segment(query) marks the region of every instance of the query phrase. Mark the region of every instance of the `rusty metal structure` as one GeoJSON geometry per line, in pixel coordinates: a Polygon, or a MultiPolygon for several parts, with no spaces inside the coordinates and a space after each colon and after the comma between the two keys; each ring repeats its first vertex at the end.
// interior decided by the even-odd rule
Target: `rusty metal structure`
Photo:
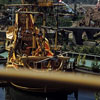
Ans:
{"type": "MultiPolygon", "coordinates": [[[[32,71],[34,68],[37,72],[38,70],[43,71],[61,71],[66,70],[69,63],[69,57],[65,57],[62,55],[58,55],[51,51],[48,39],[44,36],[46,36],[46,32],[41,26],[39,27],[35,24],[37,20],[37,16],[40,15],[41,15],[42,19],[42,26],[45,26],[46,24],[46,20],[47,16],[46,16],[45,12],[38,11],[39,6],[41,8],[51,7],[53,6],[52,1],[53,0],[43,0],[41,1],[39,0],[33,4],[27,4],[22,0],[22,4],[19,5],[23,7],[21,7],[16,11],[15,18],[15,23],[14,25],[9,27],[6,33],[6,40],[7,38],[6,46],[6,50],[8,50],[8,57],[6,69],[12,68],[16,70],[24,69],[28,69],[32,71]],[[32,8],[33,9],[29,10],[31,6],[32,8]]],[[[52,87],[43,87],[36,85],[31,86],[27,86],[27,84],[14,83],[10,83],[16,87],[24,89],[32,90],[38,92],[43,92],[48,91],[49,93],[49,89],[52,93],[52,90],[56,90],[57,88],[56,89],[52,87]]],[[[56,31],[55,42],[55,50],[57,50],[57,33],[56,31]]],[[[13,6],[17,6],[15,5],[10,5],[13,6]]],[[[24,81],[23,83],[25,83],[24,81]]]]}

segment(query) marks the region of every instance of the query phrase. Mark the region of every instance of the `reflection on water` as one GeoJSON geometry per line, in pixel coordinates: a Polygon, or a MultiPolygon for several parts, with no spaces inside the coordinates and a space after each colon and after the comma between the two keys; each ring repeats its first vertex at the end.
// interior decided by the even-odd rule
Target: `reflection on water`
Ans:
{"type": "MultiPolygon", "coordinates": [[[[60,98],[62,97],[59,97],[59,96],[60,95],[62,94],[56,94],[56,96],[56,97],[54,97],[53,98],[54,94],[51,98],[50,95],[48,99],[46,96],[45,96],[41,94],[40,96],[40,94],[28,93],[22,92],[13,88],[8,87],[4,88],[0,88],[0,100],[75,100],[77,99],[75,99],[74,94],[68,95],[68,99],[65,97],[60,98]],[[57,97],[56,99],[57,95],[58,97],[58,99],[57,97]]],[[[78,95],[78,99],[77,100],[91,100],[95,100],[95,96],[93,92],[91,91],[92,92],[84,91],[79,91],[78,95]]]]}
{"type": "Polygon", "coordinates": [[[6,87],[5,90],[6,93],[5,100],[67,100],[67,94],[63,93],[65,92],[55,93],[51,93],[47,94],[43,93],[37,93],[27,92],[20,90],[16,89],[18,88],[10,87],[6,87]]]}
{"type": "Polygon", "coordinates": [[[6,90],[6,100],[46,100],[41,96],[43,95],[40,96],[36,95],[29,93],[31,94],[23,92],[22,92],[18,90],[11,87],[8,87],[4,90],[6,90]]]}
{"type": "Polygon", "coordinates": [[[5,100],[5,89],[4,88],[0,88],[0,100],[5,100]]]}
{"type": "Polygon", "coordinates": [[[75,99],[74,94],[72,94],[68,95],[68,99],[67,98],[67,93],[65,96],[65,93],[61,93],[63,92],[59,93],[50,94],[46,95],[37,93],[38,94],[34,93],[28,93],[24,91],[20,91],[17,89],[10,87],[6,87],[8,88],[5,88],[6,93],[4,93],[2,99],[0,97],[0,100],[89,100],[95,100],[95,96],[93,92],[85,91],[83,91],[79,90],[78,95],[78,99],[75,99]],[[3,98],[5,97],[6,98],[5,99],[3,98]],[[5,96],[4,95],[5,94],[5,96]]]}

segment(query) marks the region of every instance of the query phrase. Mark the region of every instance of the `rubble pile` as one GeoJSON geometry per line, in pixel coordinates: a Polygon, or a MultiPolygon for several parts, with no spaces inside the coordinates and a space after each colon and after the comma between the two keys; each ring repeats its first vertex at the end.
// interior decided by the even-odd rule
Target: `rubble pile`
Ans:
{"type": "Polygon", "coordinates": [[[100,11],[96,9],[93,8],[89,8],[86,12],[84,18],[82,19],[78,22],[78,26],[92,27],[100,27],[100,11]]]}
{"type": "Polygon", "coordinates": [[[5,30],[6,29],[9,24],[10,26],[11,20],[9,19],[11,15],[10,14],[10,13],[6,11],[7,12],[3,11],[0,11],[0,30],[5,30]]]}

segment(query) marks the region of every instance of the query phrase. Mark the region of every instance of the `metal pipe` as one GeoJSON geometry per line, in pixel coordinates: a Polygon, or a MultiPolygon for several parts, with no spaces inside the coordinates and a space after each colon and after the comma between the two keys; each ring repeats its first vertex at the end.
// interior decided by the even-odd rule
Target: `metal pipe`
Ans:
{"type": "Polygon", "coordinates": [[[18,71],[9,69],[7,70],[1,69],[0,72],[0,80],[11,82],[18,82],[30,85],[34,84],[33,86],[37,85],[38,87],[40,83],[41,84],[48,87],[52,87],[60,89],[60,88],[69,89],[67,88],[73,89],[71,88],[81,89],[79,88],[90,90],[88,89],[93,90],[100,90],[100,76],[94,75],[85,74],[77,73],[58,72],[54,71],[50,72],[38,70],[37,71],[35,70],[20,70],[18,71]]]}

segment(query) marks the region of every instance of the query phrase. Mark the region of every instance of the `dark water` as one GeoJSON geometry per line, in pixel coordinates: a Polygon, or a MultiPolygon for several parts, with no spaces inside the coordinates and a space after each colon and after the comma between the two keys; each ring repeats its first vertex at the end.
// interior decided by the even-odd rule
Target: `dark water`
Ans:
{"type": "Polygon", "coordinates": [[[2,88],[0,88],[0,100],[5,100],[5,90],[2,88]]]}
{"type": "MultiPolygon", "coordinates": [[[[78,100],[95,100],[95,93],[94,92],[86,91],[79,90],[78,96],[78,100]]],[[[74,96],[72,95],[74,94],[68,96],[68,100],[75,100],[74,96]]]]}
{"type": "MultiPolygon", "coordinates": [[[[66,96],[65,99],[63,99],[63,96],[62,99],[58,99],[60,98],[56,99],[52,97],[53,98],[48,98],[42,95],[38,94],[31,94],[22,92],[15,89],[11,88],[9,92],[11,92],[8,94],[11,94],[12,99],[9,99],[9,95],[5,93],[6,91],[4,87],[4,89],[0,88],[0,100],[72,100],[76,100],[74,96],[74,94],[68,95],[68,99],[67,98],[66,96]]],[[[82,91],[80,90],[78,94],[78,100],[95,100],[95,94],[92,92],[82,91]]]]}

